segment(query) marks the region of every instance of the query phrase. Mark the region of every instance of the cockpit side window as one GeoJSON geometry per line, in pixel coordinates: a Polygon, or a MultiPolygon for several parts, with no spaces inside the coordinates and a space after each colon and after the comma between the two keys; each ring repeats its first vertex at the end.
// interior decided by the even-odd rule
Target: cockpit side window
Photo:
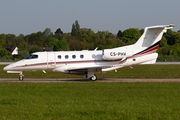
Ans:
{"type": "Polygon", "coordinates": [[[31,59],[39,58],[38,57],[38,55],[32,55],[31,59]]]}
{"type": "Polygon", "coordinates": [[[38,58],[38,55],[32,54],[31,54],[25,58],[23,59],[34,59],[38,58]]]}
{"type": "Polygon", "coordinates": [[[30,59],[32,55],[31,54],[25,58],[23,59],[30,59]]]}

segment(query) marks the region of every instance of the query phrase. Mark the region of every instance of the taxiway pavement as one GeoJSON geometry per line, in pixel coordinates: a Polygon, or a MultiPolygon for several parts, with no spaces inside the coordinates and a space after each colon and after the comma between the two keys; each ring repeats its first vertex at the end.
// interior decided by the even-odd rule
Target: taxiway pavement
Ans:
{"type": "MultiPolygon", "coordinates": [[[[180,62],[157,62],[154,64],[180,64],[180,62]]],[[[6,65],[14,63],[15,62],[0,62],[1,65],[6,65]]]]}
{"type": "Polygon", "coordinates": [[[0,78],[0,82],[22,82],[33,83],[48,82],[180,82],[180,79],[170,79],[172,78],[168,79],[135,79],[137,78],[133,79],[127,79],[129,78],[125,79],[127,78],[123,79],[125,78],[120,79],[122,78],[101,78],[95,81],[91,81],[85,78],[45,78],[47,79],[41,78],[43,79],[39,78],[26,78],[22,81],[19,81],[18,78],[0,78]]]}

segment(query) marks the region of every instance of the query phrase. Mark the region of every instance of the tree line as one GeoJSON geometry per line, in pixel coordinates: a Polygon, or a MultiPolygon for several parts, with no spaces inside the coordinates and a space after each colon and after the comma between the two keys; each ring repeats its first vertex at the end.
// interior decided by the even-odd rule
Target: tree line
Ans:
{"type": "MultiPolygon", "coordinates": [[[[123,31],[119,30],[116,35],[108,31],[99,31],[95,33],[92,29],[86,28],[80,28],[80,26],[77,20],[72,25],[72,27],[71,32],[67,33],[63,33],[63,31],[59,28],[53,33],[50,28],[46,28],[43,32],[40,31],[36,33],[32,33],[28,35],[24,36],[26,35],[21,34],[17,36],[13,34],[0,34],[0,58],[1,60],[5,59],[9,59],[14,60],[10,53],[6,50],[7,47],[12,46],[17,46],[18,48],[19,55],[18,56],[15,60],[22,59],[28,55],[29,54],[34,52],[41,51],[49,49],[55,51],[65,51],[72,50],[70,51],[79,50],[94,50],[97,46],[99,50],[100,50],[108,48],[113,48],[133,44],[138,40],[143,33],[145,29],[130,28],[123,31]]],[[[159,59],[164,60],[172,58],[178,58],[180,61],[180,31],[175,32],[170,29],[163,35],[163,36],[158,49],[157,51],[159,54],[159,59]]]]}

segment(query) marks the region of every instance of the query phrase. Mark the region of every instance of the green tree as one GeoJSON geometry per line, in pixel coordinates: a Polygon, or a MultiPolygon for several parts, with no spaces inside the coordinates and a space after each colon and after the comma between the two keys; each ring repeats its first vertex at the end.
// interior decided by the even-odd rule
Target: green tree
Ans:
{"type": "Polygon", "coordinates": [[[34,45],[43,46],[44,46],[44,40],[43,33],[39,31],[39,33],[38,31],[35,35],[35,42],[36,44],[34,45]]]}
{"type": "Polygon", "coordinates": [[[76,31],[80,30],[80,26],[77,20],[75,21],[76,31]]]}
{"type": "Polygon", "coordinates": [[[54,45],[53,50],[54,51],[68,51],[69,49],[69,45],[67,41],[65,40],[61,40],[56,44],[54,45]]]}
{"type": "Polygon", "coordinates": [[[60,40],[64,37],[62,37],[63,35],[63,31],[59,28],[58,28],[55,33],[56,37],[57,35],[58,40],[60,40]]]}
{"type": "Polygon", "coordinates": [[[28,50],[28,45],[25,41],[21,41],[23,42],[19,43],[18,47],[18,51],[27,50],[28,52],[29,48],[28,50]]]}
{"type": "Polygon", "coordinates": [[[123,31],[122,35],[120,39],[124,42],[130,44],[135,43],[140,37],[141,36],[139,30],[134,28],[129,28],[131,29],[128,29],[124,31],[123,31]]]}
{"type": "Polygon", "coordinates": [[[54,33],[52,33],[50,28],[46,28],[43,32],[43,37],[47,37],[53,34],[54,33]]]}
{"type": "Polygon", "coordinates": [[[106,46],[106,42],[105,39],[101,39],[103,38],[97,40],[95,45],[99,48],[97,49],[101,49],[100,50],[107,48],[104,46],[106,46]]]}
{"type": "Polygon", "coordinates": [[[167,47],[162,47],[161,50],[162,55],[168,55],[168,51],[167,47]]]}
{"type": "Polygon", "coordinates": [[[121,40],[119,39],[114,39],[116,46],[114,47],[119,47],[127,45],[121,40]]]}
{"type": "Polygon", "coordinates": [[[74,36],[76,35],[76,27],[74,23],[73,23],[71,31],[71,35],[74,36]]]}
{"type": "Polygon", "coordinates": [[[20,35],[16,37],[16,46],[19,45],[23,40],[24,42],[24,37],[26,37],[22,34],[20,34],[20,35]]]}
{"type": "Polygon", "coordinates": [[[86,42],[84,41],[91,42],[93,41],[92,35],[93,37],[95,35],[94,31],[90,30],[92,29],[83,28],[79,30],[79,38],[80,40],[86,42]]]}
{"type": "Polygon", "coordinates": [[[144,29],[140,29],[142,30],[139,30],[141,36],[144,32],[144,29]]]}
{"type": "Polygon", "coordinates": [[[0,60],[3,61],[13,61],[14,59],[10,52],[5,49],[0,49],[0,60]]]}
{"type": "Polygon", "coordinates": [[[5,48],[6,44],[6,34],[1,34],[0,37],[0,48],[5,48]]]}
{"type": "Polygon", "coordinates": [[[46,43],[45,42],[45,38],[44,40],[43,34],[40,30],[39,32],[30,34],[30,35],[25,36],[25,38],[24,39],[27,44],[32,46],[33,44],[34,46],[37,45],[43,47],[46,43]]]}
{"type": "Polygon", "coordinates": [[[98,34],[100,38],[105,40],[105,39],[110,37],[111,33],[107,30],[105,31],[98,31],[97,34],[98,34]]]}
{"type": "Polygon", "coordinates": [[[75,23],[73,23],[71,31],[71,35],[74,36],[78,36],[79,34],[80,26],[77,20],[76,19],[75,23]]]}
{"type": "Polygon", "coordinates": [[[31,55],[31,53],[43,51],[41,47],[39,46],[33,46],[29,52],[31,55]]]}
{"type": "Polygon", "coordinates": [[[106,39],[106,48],[113,48],[113,40],[111,38],[107,38],[109,39],[106,39]]]}
{"type": "Polygon", "coordinates": [[[175,32],[177,33],[174,33],[175,44],[176,44],[180,45],[180,32],[175,32]]]}
{"type": "Polygon", "coordinates": [[[0,57],[9,56],[11,55],[11,53],[5,49],[0,49],[0,57]]]}
{"type": "Polygon", "coordinates": [[[26,50],[20,50],[22,51],[18,51],[18,57],[19,59],[23,59],[29,55],[29,52],[26,50]]]}
{"type": "Polygon", "coordinates": [[[83,41],[80,41],[76,39],[74,39],[70,41],[69,44],[70,50],[82,50],[87,49],[87,43],[83,41]]]}
{"type": "Polygon", "coordinates": [[[164,47],[167,46],[167,41],[165,37],[163,36],[161,40],[159,45],[160,47],[164,47]]]}
{"type": "Polygon", "coordinates": [[[120,29],[117,34],[117,37],[120,38],[121,37],[122,31],[120,29]]]}
{"type": "Polygon", "coordinates": [[[52,47],[56,44],[57,44],[59,40],[53,37],[50,37],[47,42],[48,47],[52,47]]]}
{"type": "Polygon", "coordinates": [[[180,57],[180,49],[179,45],[175,45],[167,47],[169,48],[168,55],[172,57],[180,57]]]}
{"type": "Polygon", "coordinates": [[[31,33],[30,35],[26,35],[24,39],[27,44],[30,45],[36,45],[36,41],[35,37],[36,33],[31,33]]]}
{"type": "Polygon", "coordinates": [[[7,34],[6,37],[6,46],[16,46],[16,36],[13,34],[7,34]]]}
{"type": "Polygon", "coordinates": [[[167,39],[167,44],[170,45],[174,45],[175,43],[174,32],[170,29],[168,29],[166,33],[165,32],[163,36],[167,39]]]}

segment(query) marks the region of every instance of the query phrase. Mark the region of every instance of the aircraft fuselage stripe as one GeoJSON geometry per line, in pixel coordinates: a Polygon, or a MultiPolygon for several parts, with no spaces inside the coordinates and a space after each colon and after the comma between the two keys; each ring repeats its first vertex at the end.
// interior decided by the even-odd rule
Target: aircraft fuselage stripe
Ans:
{"type": "Polygon", "coordinates": [[[94,60],[80,61],[73,61],[59,62],[47,62],[43,63],[31,64],[27,65],[29,64],[26,64],[22,66],[16,66],[19,67],[24,67],[35,66],[48,65],[52,65],[57,64],[55,65],[60,64],[66,64],[81,63],[89,63],[104,62],[111,62],[120,61],[119,64],[122,64],[123,63],[128,59],[140,56],[146,54],[147,54],[153,51],[156,51],[159,45],[159,42],[158,42],[153,45],[142,51],[137,53],[132,56],[126,58],[125,60],[121,61],[121,59],[119,60],[94,60]]]}

